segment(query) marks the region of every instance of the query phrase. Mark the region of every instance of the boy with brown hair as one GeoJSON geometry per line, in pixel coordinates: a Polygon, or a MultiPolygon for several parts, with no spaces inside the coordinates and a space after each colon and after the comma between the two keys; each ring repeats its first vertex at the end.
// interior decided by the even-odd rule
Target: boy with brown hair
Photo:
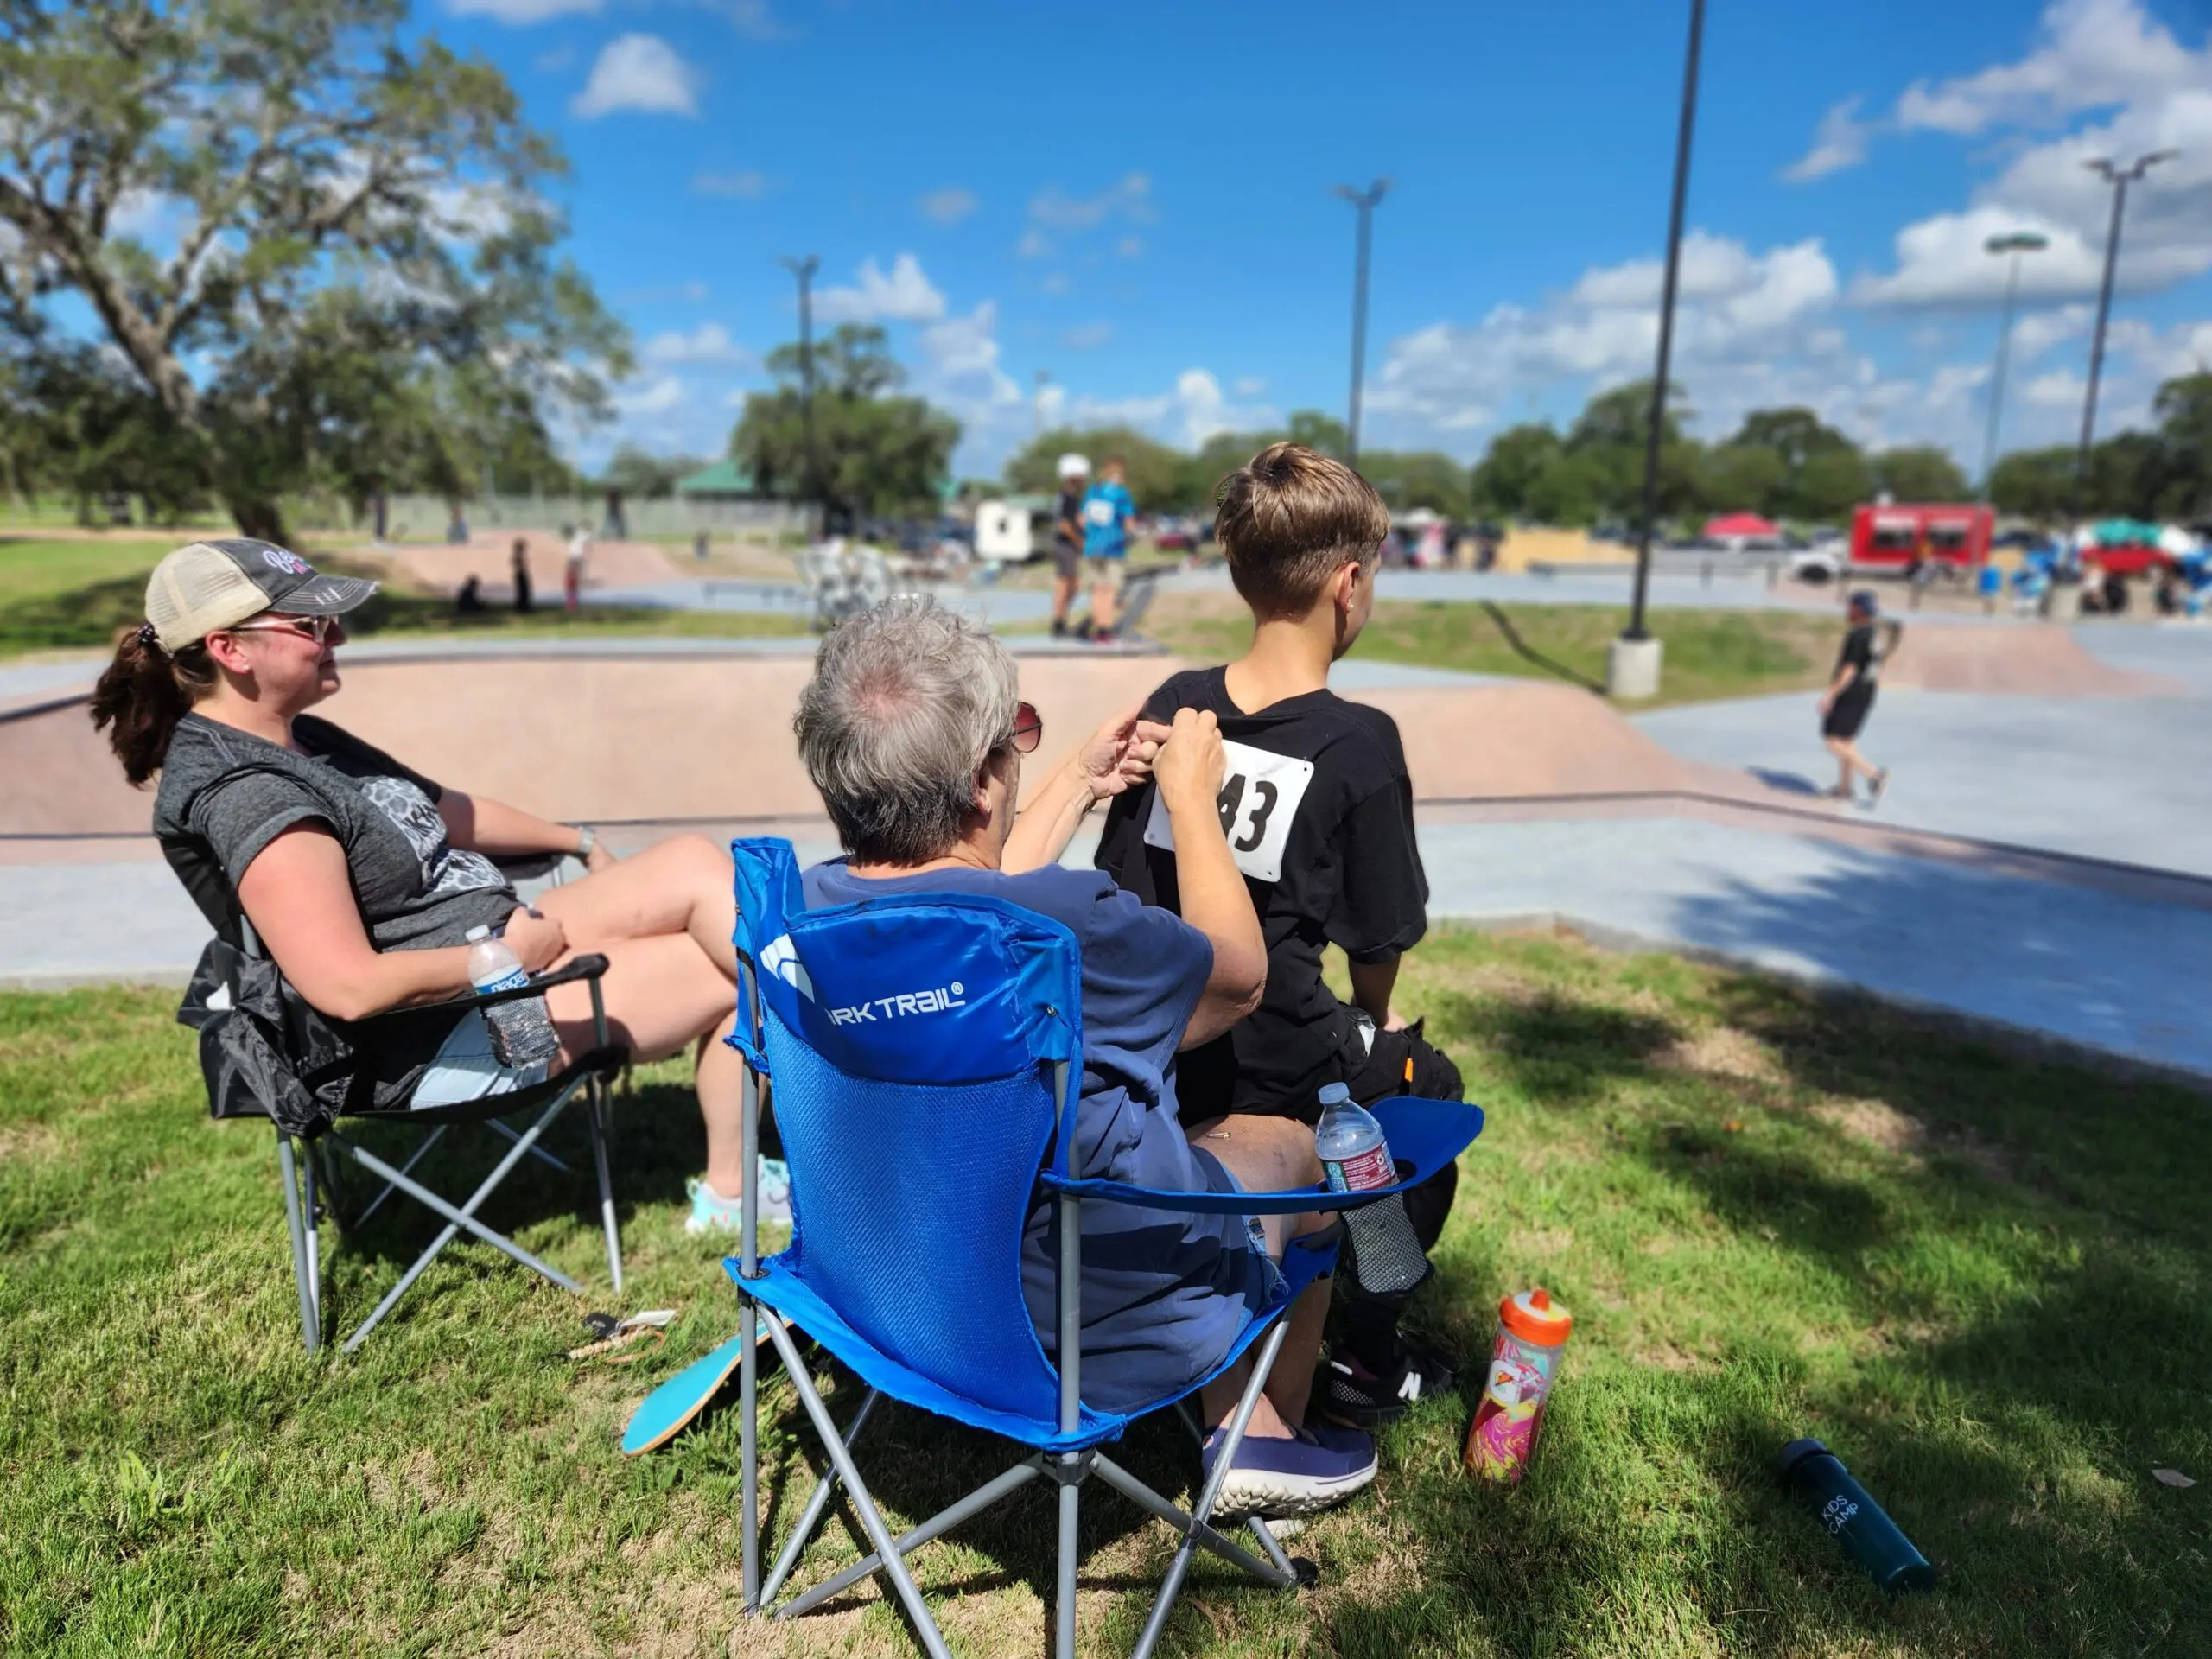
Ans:
{"type": "MultiPolygon", "coordinates": [[[[1396,725],[1383,711],[1337,697],[1326,686],[1331,664],[1350,650],[1368,620],[1389,513],[1374,489],[1351,467],[1299,444],[1272,444],[1219,486],[1217,531],[1235,587],[1254,613],[1253,645],[1236,663],[1174,675],[1147,700],[1144,717],[1165,722],[1186,706],[1217,715],[1229,759],[1218,808],[1262,923],[1269,961],[1261,1005],[1226,1035],[1179,1058],[1183,1095],[1194,1111],[1282,1115],[1315,1122],[1321,1086],[1343,1082],[1363,1104],[1394,1093],[1457,1099],[1463,1090],[1456,1067],[1391,1008],[1400,957],[1426,932],[1427,885],[1414,832],[1412,788],[1396,725]],[[1338,945],[1350,961],[1351,1003],[1341,1002],[1322,979],[1322,951],[1338,945]]],[[[1450,1167],[1404,1201],[1354,1213],[1352,1274],[1338,1275],[1343,1325],[1316,1392],[1318,1408],[1339,1420],[1370,1427],[1393,1421],[1413,1402],[1450,1388],[1451,1372],[1440,1360],[1405,1343],[1396,1327],[1405,1300],[1429,1273],[1424,1255],[1440,1236],[1457,1182],[1450,1167]]],[[[1152,787],[1119,797],[1102,835],[1096,865],[1145,902],[1178,908],[1172,841],[1152,787]]]]}

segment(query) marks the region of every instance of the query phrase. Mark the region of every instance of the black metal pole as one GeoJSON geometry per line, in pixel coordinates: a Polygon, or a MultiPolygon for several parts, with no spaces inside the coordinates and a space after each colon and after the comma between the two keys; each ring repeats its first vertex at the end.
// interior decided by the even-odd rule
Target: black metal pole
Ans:
{"type": "Polygon", "coordinates": [[[1353,205],[1357,212],[1355,285],[1352,324],[1351,360],[1346,464],[1357,467],[1363,397],[1364,351],[1370,276],[1372,211],[1390,188],[1389,179],[1377,179],[1364,192],[1350,186],[1338,186],[1335,193],[1353,205]]]}
{"type": "Polygon", "coordinates": [[[2074,514],[2078,519],[2086,505],[2089,461],[2102,361],[2127,188],[2131,176],[2139,176],[2143,166],[2139,162],[2133,173],[2121,172],[2112,175],[2114,194],[2080,434],[2074,491],[2074,514]]]}
{"type": "Polygon", "coordinates": [[[1690,23],[1662,299],[1657,356],[1646,447],[1642,521],[1630,619],[1624,637],[1635,641],[1648,639],[1645,620],[1652,537],[1656,522],[1662,435],[1670,371],[1672,331],[1695,110],[1705,0],[1692,0],[1690,23]]]}
{"type": "Polygon", "coordinates": [[[810,286],[819,264],[819,257],[810,255],[803,259],[786,258],[783,262],[796,276],[798,286],[802,391],[802,415],[806,460],[808,499],[817,507],[817,534],[827,534],[827,504],[823,495],[816,424],[816,382],[812,346],[810,286]]]}
{"type": "Polygon", "coordinates": [[[1356,467],[1358,457],[1363,376],[1363,363],[1369,289],[1373,199],[1370,195],[1357,203],[1357,219],[1355,291],[1346,464],[1356,467]]]}
{"type": "Polygon", "coordinates": [[[1996,456],[2002,403],[2008,365],[2010,332],[2012,327],[2022,254],[2017,249],[2012,252],[1996,356],[1993,372],[1989,406],[1986,419],[1982,488],[1985,499],[1988,498],[1996,456]]]}

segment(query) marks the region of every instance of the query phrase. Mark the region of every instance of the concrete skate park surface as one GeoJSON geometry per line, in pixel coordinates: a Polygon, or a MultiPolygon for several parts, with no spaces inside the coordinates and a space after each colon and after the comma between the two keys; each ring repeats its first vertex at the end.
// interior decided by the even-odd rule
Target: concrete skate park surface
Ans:
{"type": "MultiPolygon", "coordinates": [[[[1630,720],[1574,687],[1349,661],[1338,668],[1338,688],[1391,712],[1402,731],[1421,805],[1421,842],[1438,918],[1560,918],[1606,938],[1679,945],[2033,1029],[2159,1065],[2212,1072],[2212,1042],[2190,1009],[2212,950],[2212,861],[2201,852],[2212,728],[2212,635],[2114,626],[2067,631],[1999,625],[1981,630],[1913,626],[1868,734],[1871,746],[1925,728],[1933,753],[1905,761],[1879,820],[1793,793],[1826,772],[1808,697],[1679,709],[1630,720]],[[2097,791],[2053,766],[2117,730],[2131,741],[2099,746],[2097,791]],[[1980,814],[1947,815],[1936,780],[1954,773],[1980,814]],[[1905,668],[1927,683],[2019,686],[2003,693],[1910,690],[1905,668]],[[1980,772],[1961,768],[1958,746],[1991,750],[1980,772]],[[1757,772],[1764,743],[1773,748],[1775,788],[1757,772]],[[1981,734],[2014,728],[2011,751],[1981,734]],[[2110,866],[2117,857],[2176,874],[2110,866]]],[[[790,737],[790,712],[810,670],[806,642],[605,641],[348,647],[345,688],[325,712],[435,777],[556,817],[601,823],[617,848],[633,849],[676,831],[789,834],[809,856],[833,850],[790,737]]],[[[124,977],[181,980],[207,932],[146,836],[149,797],[126,788],[78,702],[41,707],[82,688],[43,664],[0,674],[0,983],[124,977]]],[[[1169,658],[1024,653],[1023,690],[1045,715],[1049,757],[1179,665],[1169,658]]]]}

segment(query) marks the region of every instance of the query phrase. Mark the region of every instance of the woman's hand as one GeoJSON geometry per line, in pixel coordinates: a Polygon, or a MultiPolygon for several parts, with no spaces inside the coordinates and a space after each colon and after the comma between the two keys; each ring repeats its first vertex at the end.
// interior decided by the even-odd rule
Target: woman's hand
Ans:
{"type": "Polygon", "coordinates": [[[596,841],[589,852],[583,859],[588,874],[596,874],[613,868],[619,861],[616,855],[604,841],[596,841]]]}
{"type": "Polygon", "coordinates": [[[503,938],[527,973],[540,973],[559,957],[568,947],[563,926],[559,921],[526,906],[513,911],[504,927],[503,938]]]}
{"type": "Polygon", "coordinates": [[[1187,708],[1178,710],[1166,740],[1153,763],[1153,771],[1171,813],[1200,805],[1212,810],[1225,774],[1225,754],[1215,714],[1187,708]]]}
{"type": "Polygon", "coordinates": [[[1107,721],[1077,753],[1075,765],[1093,803],[1106,800],[1141,785],[1152,773],[1154,760],[1170,734],[1170,727],[1142,718],[1141,702],[1107,721]]]}

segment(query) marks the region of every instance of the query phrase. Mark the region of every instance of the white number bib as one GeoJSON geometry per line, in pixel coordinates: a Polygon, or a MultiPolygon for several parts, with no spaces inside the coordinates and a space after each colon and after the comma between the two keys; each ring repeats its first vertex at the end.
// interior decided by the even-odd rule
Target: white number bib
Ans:
{"type": "MultiPolygon", "coordinates": [[[[1225,740],[1226,772],[1217,803],[1236,865],[1249,879],[1271,882],[1281,879],[1282,856],[1294,817],[1316,771],[1313,763],[1225,740]]],[[[1148,845],[1173,851],[1174,846],[1169,817],[1163,800],[1156,789],[1143,839],[1148,845]]]]}

